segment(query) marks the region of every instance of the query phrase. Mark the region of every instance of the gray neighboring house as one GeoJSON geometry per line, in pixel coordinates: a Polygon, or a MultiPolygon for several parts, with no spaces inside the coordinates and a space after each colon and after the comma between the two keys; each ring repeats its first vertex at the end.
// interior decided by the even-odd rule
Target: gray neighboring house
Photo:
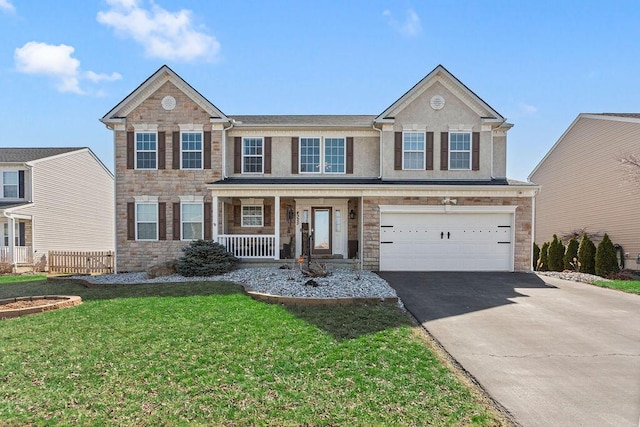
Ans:
{"type": "Polygon", "coordinates": [[[368,270],[523,271],[531,270],[533,201],[538,186],[506,179],[507,133],[512,125],[440,64],[381,113],[368,115],[227,115],[168,67],[164,65],[100,119],[113,132],[116,182],[116,262],[118,271],[142,271],[154,264],[179,257],[182,248],[195,239],[209,239],[221,243],[242,259],[280,260],[309,253],[316,259],[351,259],[368,270]]]}
{"type": "MultiPolygon", "coordinates": [[[[551,240],[554,233],[559,236],[583,229],[587,232],[602,235],[607,232],[614,244],[620,244],[625,255],[625,267],[635,269],[639,268],[636,262],[640,252],[640,181],[632,178],[629,173],[634,172],[623,165],[619,159],[629,155],[640,156],[640,113],[580,113],[531,173],[528,179],[542,186],[535,203],[535,241],[540,245],[551,240]]],[[[636,177],[640,177],[640,169],[635,168],[636,177]]]]}
{"type": "Polygon", "coordinates": [[[39,261],[51,250],[72,251],[101,251],[114,250],[114,178],[112,174],[89,148],[0,148],[0,262],[10,263],[17,267],[30,266],[39,261]]]}

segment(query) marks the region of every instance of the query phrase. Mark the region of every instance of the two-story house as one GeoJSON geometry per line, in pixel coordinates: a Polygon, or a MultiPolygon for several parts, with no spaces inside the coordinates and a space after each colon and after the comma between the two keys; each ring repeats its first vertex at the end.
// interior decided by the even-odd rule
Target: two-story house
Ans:
{"type": "Polygon", "coordinates": [[[114,250],[114,177],[89,148],[0,148],[0,238],[0,262],[20,266],[29,266],[47,256],[48,251],[101,251],[114,250]]]}
{"type": "Polygon", "coordinates": [[[310,254],[312,258],[356,258],[366,270],[523,271],[531,270],[533,198],[538,189],[537,185],[506,180],[507,132],[513,125],[440,65],[378,115],[226,115],[168,67],[164,65],[100,120],[114,133],[116,188],[116,253],[118,271],[136,271],[181,255],[181,250],[190,240],[202,238],[220,242],[241,258],[281,259],[310,254]]]}

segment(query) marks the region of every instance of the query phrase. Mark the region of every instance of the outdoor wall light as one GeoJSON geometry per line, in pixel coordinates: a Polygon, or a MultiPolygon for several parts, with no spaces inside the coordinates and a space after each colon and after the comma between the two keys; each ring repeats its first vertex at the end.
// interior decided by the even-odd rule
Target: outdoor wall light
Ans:
{"type": "Polygon", "coordinates": [[[351,209],[349,213],[349,217],[352,221],[353,220],[356,218],[356,211],[353,209],[351,209]]]}

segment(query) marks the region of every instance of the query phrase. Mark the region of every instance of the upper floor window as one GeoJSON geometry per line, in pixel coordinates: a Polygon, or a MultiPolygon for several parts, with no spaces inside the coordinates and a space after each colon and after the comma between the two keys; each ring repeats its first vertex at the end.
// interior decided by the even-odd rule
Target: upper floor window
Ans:
{"type": "Polygon", "coordinates": [[[3,171],[2,174],[2,196],[5,198],[19,198],[19,175],[18,171],[3,171]]]}
{"type": "Polygon", "coordinates": [[[345,138],[324,138],[324,173],[345,173],[345,138]]]}
{"type": "Polygon", "coordinates": [[[242,173],[263,173],[263,164],[264,160],[263,153],[263,138],[257,137],[251,138],[243,138],[242,143],[242,173]]]}
{"type": "Polygon", "coordinates": [[[181,165],[182,169],[202,169],[203,148],[202,139],[202,132],[181,132],[181,165]]]}
{"type": "Polygon", "coordinates": [[[158,203],[154,202],[136,202],[136,240],[158,240],[158,203]]]}
{"type": "Polygon", "coordinates": [[[181,205],[181,218],[182,240],[195,240],[203,238],[203,203],[197,202],[191,202],[187,203],[183,202],[181,205]]]}
{"type": "Polygon", "coordinates": [[[425,132],[403,132],[403,138],[402,148],[403,152],[403,170],[425,170],[425,132]]]}
{"type": "Polygon", "coordinates": [[[449,170],[471,170],[471,132],[449,132],[449,170]]]}
{"type": "Polygon", "coordinates": [[[300,173],[345,173],[346,146],[345,142],[345,138],[327,138],[311,137],[302,137],[300,141],[299,159],[300,165],[299,169],[300,173]]]}
{"type": "Polygon", "coordinates": [[[136,152],[136,169],[157,169],[157,134],[154,132],[136,132],[135,136],[136,152]]]}

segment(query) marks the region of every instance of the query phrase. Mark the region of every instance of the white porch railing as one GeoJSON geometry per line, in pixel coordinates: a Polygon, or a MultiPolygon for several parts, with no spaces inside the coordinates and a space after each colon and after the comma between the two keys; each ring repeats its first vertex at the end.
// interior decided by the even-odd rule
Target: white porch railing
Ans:
{"type": "Polygon", "coordinates": [[[225,246],[229,252],[233,253],[237,258],[260,258],[275,259],[275,235],[232,235],[218,235],[218,243],[225,246]]]}
{"type": "Polygon", "coordinates": [[[3,245],[0,249],[0,262],[3,262],[19,264],[33,264],[33,252],[31,246],[15,246],[13,249],[13,260],[9,258],[9,247],[3,245]]]}

